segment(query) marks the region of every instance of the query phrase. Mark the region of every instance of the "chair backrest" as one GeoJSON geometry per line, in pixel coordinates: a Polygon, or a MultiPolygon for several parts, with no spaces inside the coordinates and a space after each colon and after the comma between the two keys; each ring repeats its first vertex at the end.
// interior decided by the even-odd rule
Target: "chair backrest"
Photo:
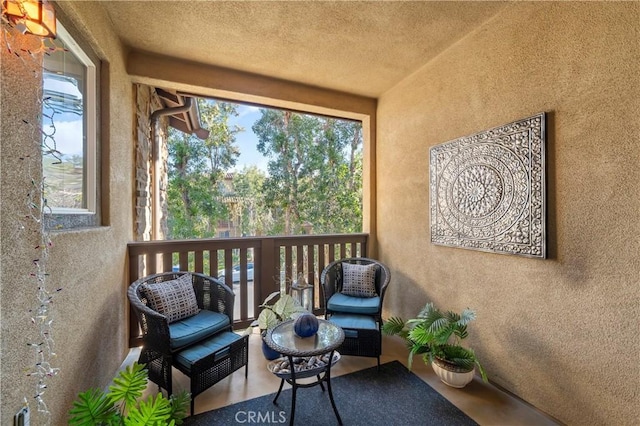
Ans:
{"type": "Polygon", "coordinates": [[[381,307],[387,287],[390,281],[390,272],[387,266],[377,260],[361,257],[355,258],[347,258],[334,261],[325,267],[321,275],[321,286],[324,294],[325,306],[328,299],[334,294],[341,291],[343,283],[342,263],[346,263],[362,265],[377,264],[375,280],[376,291],[380,299],[380,307],[381,307]]]}
{"type": "Polygon", "coordinates": [[[228,316],[231,324],[233,324],[234,302],[235,296],[232,290],[218,279],[200,273],[180,271],[160,273],[143,277],[130,284],[127,295],[137,317],[144,337],[150,332],[159,335],[168,336],[168,324],[165,317],[149,307],[148,302],[142,290],[142,285],[148,283],[157,283],[175,280],[186,273],[191,275],[197,302],[199,308],[221,313],[228,316]]]}
{"type": "MultiPolygon", "coordinates": [[[[194,288],[199,307],[202,309],[206,309],[222,313],[233,312],[233,304],[235,295],[232,289],[216,278],[200,273],[180,271],[174,271],[155,274],[140,278],[130,285],[130,288],[134,289],[138,298],[144,298],[140,286],[147,283],[157,283],[175,280],[181,276],[187,274],[191,275],[194,288]]],[[[144,300],[145,305],[147,300],[144,300]]]]}

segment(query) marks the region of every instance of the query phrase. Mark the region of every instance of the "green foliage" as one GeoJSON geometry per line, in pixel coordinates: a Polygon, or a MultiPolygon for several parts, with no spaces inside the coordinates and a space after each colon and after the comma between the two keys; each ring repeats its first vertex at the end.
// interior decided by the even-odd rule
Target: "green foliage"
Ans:
{"type": "Polygon", "coordinates": [[[486,373],[476,357],[472,349],[461,346],[461,341],[468,336],[467,325],[476,318],[475,311],[468,309],[464,309],[461,314],[450,311],[442,312],[431,303],[427,303],[415,318],[405,321],[399,317],[390,318],[383,326],[382,331],[389,335],[398,335],[406,341],[409,351],[408,365],[411,369],[414,355],[421,354],[425,362],[433,362],[433,358],[439,358],[462,368],[470,370],[475,366],[477,366],[484,381],[487,381],[486,373]]]}
{"type": "Polygon", "coordinates": [[[235,135],[243,129],[236,126],[229,126],[228,121],[229,117],[237,115],[236,106],[232,104],[200,100],[198,104],[202,121],[211,132],[205,141],[174,129],[169,130],[168,147],[169,154],[167,198],[169,214],[168,226],[170,238],[204,238],[217,236],[217,220],[228,218],[229,214],[226,204],[220,200],[230,191],[224,185],[224,177],[228,169],[236,164],[240,152],[235,143],[235,135]]]}
{"type": "Polygon", "coordinates": [[[175,420],[170,418],[171,412],[170,401],[164,398],[162,394],[157,394],[155,398],[151,395],[147,400],[140,401],[138,408],[132,407],[124,421],[125,425],[158,425],[175,424],[175,420]]]}
{"type": "Polygon", "coordinates": [[[243,201],[239,206],[240,210],[239,214],[240,218],[241,235],[264,235],[273,229],[273,210],[266,205],[263,188],[267,179],[266,174],[255,166],[252,166],[234,174],[233,183],[233,189],[237,197],[243,201]]]}
{"type": "Polygon", "coordinates": [[[107,394],[98,389],[92,389],[78,394],[78,397],[69,413],[69,425],[180,425],[187,414],[187,408],[190,404],[191,398],[187,392],[183,391],[167,399],[161,394],[151,395],[145,400],[140,400],[148,382],[148,372],[144,367],[136,362],[119,373],[107,394]]]}
{"type": "Polygon", "coordinates": [[[191,396],[188,392],[184,391],[170,396],[170,406],[171,410],[169,418],[174,419],[176,424],[179,425],[183,423],[182,419],[186,418],[188,414],[187,410],[190,405],[191,401],[191,396]]]}
{"type": "Polygon", "coordinates": [[[270,234],[293,234],[302,233],[306,224],[312,224],[314,233],[343,233],[362,232],[362,142],[361,123],[294,113],[287,111],[262,109],[262,117],[251,127],[259,139],[258,151],[269,158],[268,169],[270,173],[263,186],[265,205],[273,212],[274,220],[270,234]]]}
{"type": "Polygon", "coordinates": [[[119,424],[119,413],[117,408],[104,392],[98,389],[91,389],[78,394],[77,400],[73,402],[73,406],[69,413],[70,416],[69,425],[112,425],[119,424]]]}
{"type": "Polygon", "coordinates": [[[127,366],[125,370],[121,371],[117,377],[113,379],[114,384],[108,388],[110,391],[108,395],[112,403],[116,403],[121,400],[124,405],[124,410],[128,411],[135,406],[137,399],[141,397],[144,390],[146,389],[148,376],[144,366],[136,362],[131,366],[127,366]]]}
{"type": "Polygon", "coordinates": [[[169,154],[167,199],[169,238],[209,238],[218,236],[217,224],[221,220],[238,220],[241,235],[245,236],[302,234],[311,225],[313,234],[362,232],[362,123],[271,109],[261,109],[261,118],[251,127],[258,138],[257,150],[268,158],[268,175],[254,166],[233,174],[231,185],[224,177],[236,163],[239,153],[235,140],[240,128],[228,124],[229,117],[237,116],[236,106],[225,102],[199,101],[202,122],[211,133],[205,142],[192,136],[170,129],[168,145],[169,154]]]}
{"type": "Polygon", "coordinates": [[[293,298],[287,294],[282,294],[278,291],[277,291],[270,294],[259,307],[262,309],[258,317],[257,321],[252,324],[252,327],[256,325],[262,330],[266,330],[273,327],[282,322],[292,318],[295,314],[299,313],[306,312],[304,308],[293,298]],[[273,304],[269,304],[272,300],[280,295],[278,300],[273,304]]]}

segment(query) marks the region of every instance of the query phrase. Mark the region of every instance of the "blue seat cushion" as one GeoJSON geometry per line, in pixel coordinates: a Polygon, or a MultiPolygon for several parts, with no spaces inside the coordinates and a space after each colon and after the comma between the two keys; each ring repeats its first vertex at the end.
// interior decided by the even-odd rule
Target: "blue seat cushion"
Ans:
{"type": "Polygon", "coordinates": [[[378,325],[374,318],[374,317],[368,315],[346,314],[334,314],[329,319],[329,321],[343,328],[346,338],[358,338],[358,330],[378,330],[378,325]]]}
{"type": "Polygon", "coordinates": [[[221,332],[197,344],[187,348],[177,353],[174,358],[176,363],[180,365],[182,370],[190,372],[193,365],[200,360],[210,355],[215,354],[215,356],[210,360],[212,365],[218,358],[225,356],[229,353],[229,345],[243,337],[233,332],[221,332]]]}
{"type": "Polygon", "coordinates": [[[223,330],[230,326],[230,321],[228,316],[220,313],[207,310],[201,310],[198,314],[169,324],[170,342],[171,349],[177,349],[198,342],[223,330]]]}
{"type": "Polygon", "coordinates": [[[329,299],[327,303],[327,307],[330,311],[357,314],[375,314],[379,312],[380,298],[379,296],[373,297],[361,297],[349,296],[342,293],[334,293],[329,299]]]}

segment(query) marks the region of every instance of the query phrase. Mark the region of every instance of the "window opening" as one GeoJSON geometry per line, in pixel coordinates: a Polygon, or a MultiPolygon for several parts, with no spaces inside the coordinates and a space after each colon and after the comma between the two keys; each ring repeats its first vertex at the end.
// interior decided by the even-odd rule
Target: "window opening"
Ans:
{"type": "Polygon", "coordinates": [[[55,229],[80,227],[97,225],[97,79],[96,64],[58,21],[58,36],[55,42],[57,46],[63,48],[44,56],[42,126],[43,130],[42,153],[45,198],[50,212],[48,219],[49,227],[55,229]]]}
{"type": "Polygon", "coordinates": [[[251,106],[202,98],[198,100],[201,122],[211,133],[206,140],[170,128],[168,135],[168,181],[167,192],[168,214],[168,239],[178,239],[275,235],[362,233],[362,126],[360,122],[260,106],[251,106]],[[250,158],[258,162],[246,163],[244,158],[250,158]]]}

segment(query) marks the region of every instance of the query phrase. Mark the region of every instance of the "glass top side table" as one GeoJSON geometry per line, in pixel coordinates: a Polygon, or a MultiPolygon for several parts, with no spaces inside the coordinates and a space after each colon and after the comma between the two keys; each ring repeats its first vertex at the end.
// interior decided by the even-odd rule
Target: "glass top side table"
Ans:
{"type": "Polygon", "coordinates": [[[267,331],[265,342],[269,347],[287,357],[290,365],[290,375],[286,376],[278,374],[281,379],[280,387],[273,401],[275,405],[282,390],[285,381],[292,386],[292,399],[290,425],[293,425],[295,410],[296,392],[299,387],[309,387],[320,385],[324,391],[323,383],[326,381],[331,404],[339,424],[343,425],[334,400],[330,380],[331,367],[334,362],[334,352],[343,342],[345,338],[342,328],[328,321],[319,319],[319,328],[316,335],[305,338],[298,337],[294,331],[294,321],[290,320],[282,323],[267,331]],[[294,358],[319,356],[329,353],[329,360],[323,368],[313,370],[312,374],[318,379],[314,382],[301,384],[296,382],[296,378],[311,377],[307,374],[296,372],[294,366],[294,358]]]}
{"type": "Polygon", "coordinates": [[[345,337],[343,329],[326,320],[319,319],[319,327],[316,335],[306,338],[301,338],[294,334],[294,321],[290,320],[282,323],[271,329],[267,333],[265,340],[268,346],[282,354],[300,357],[304,357],[324,354],[336,349],[343,343],[345,337]]]}

